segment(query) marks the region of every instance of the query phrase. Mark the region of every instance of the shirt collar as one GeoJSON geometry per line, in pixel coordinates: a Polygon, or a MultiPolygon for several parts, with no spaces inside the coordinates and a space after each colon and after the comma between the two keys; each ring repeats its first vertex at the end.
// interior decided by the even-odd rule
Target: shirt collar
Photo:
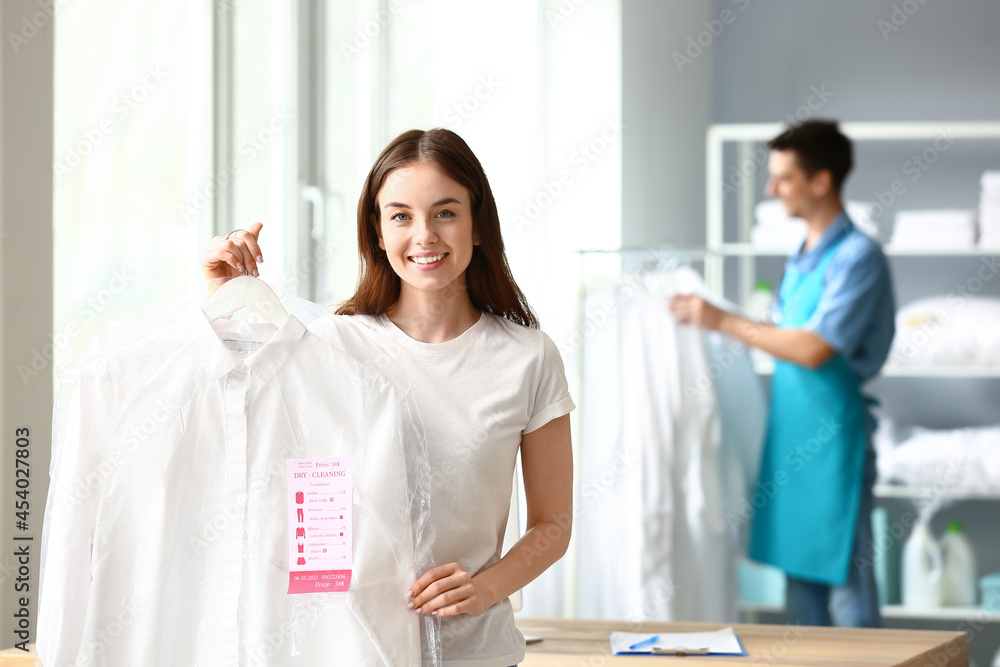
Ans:
{"type": "Polygon", "coordinates": [[[818,243],[808,251],[803,252],[805,241],[800,245],[798,250],[790,256],[788,262],[801,272],[812,272],[829,248],[855,227],[845,211],[841,211],[837,218],[824,232],[818,243]]]}
{"type": "Polygon", "coordinates": [[[200,308],[195,308],[190,314],[189,325],[199,341],[199,353],[203,361],[205,370],[211,382],[239,368],[244,368],[265,382],[275,376],[305,334],[306,328],[296,317],[289,315],[287,319],[258,350],[247,356],[240,356],[225,346],[218,334],[200,308]]]}

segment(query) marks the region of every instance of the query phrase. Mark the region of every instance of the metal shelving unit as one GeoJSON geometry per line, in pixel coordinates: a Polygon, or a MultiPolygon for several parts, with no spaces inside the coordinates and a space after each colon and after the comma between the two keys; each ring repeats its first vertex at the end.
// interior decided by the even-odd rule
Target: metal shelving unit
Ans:
{"type": "MultiPolygon", "coordinates": [[[[716,293],[725,294],[727,261],[738,262],[737,301],[744,303],[755,283],[755,258],[785,258],[792,250],[788,248],[763,247],[749,242],[757,196],[753,188],[739,187],[736,193],[736,239],[726,239],[724,161],[726,144],[736,144],[736,157],[738,165],[752,159],[754,147],[778,135],[785,128],[778,124],[728,124],[709,127],[706,139],[706,250],[705,275],[707,286],[716,293]]],[[[950,139],[1000,139],[1000,122],[956,122],[952,123],[841,123],[841,130],[854,141],[933,140],[945,132],[950,139]]],[[[888,604],[881,609],[886,619],[907,619],[952,622],[1000,623],[1000,614],[975,607],[947,607],[920,609],[888,604]]],[[[874,490],[876,497],[884,499],[930,499],[944,503],[959,501],[1000,501],[1000,490],[979,493],[948,489],[877,484],[874,490]]],[[[939,366],[887,365],[880,375],[891,378],[944,378],[1000,379],[1000,366],[939,366]]],[[[882,248],[887,256],[894,258],[982,258],[1000,255],[1000,248],[926,249],[895,248],[888,244],[882,248]]],[[[781,614],[783,609],[775,605],[740,603],[739,608],[753,621],[758,614],[781,614]]],[[[773,360],[766,355],[754,354],[754,366],[760,374],[767,375],[773,373],[773,360]]]]}
{"type": "MultiPolygon", "coordinates": [[[[738,242],[726,241],[724,218],[725,184],[719,177],[723,170],[725,143],[736,143],[739,162],[751,157],[753,145],[769,140],[784,129],[781,124],[732,124],[714,125],[709,128],[706,139],[707,188],[706,195],[706,247],[705,276],[707,287],[720,294],[724,294],[726,258],[740,259],[739,301],[744,303],[755,282],[754,259],[758,257],[785,257],[791,251],[786,248],[763,247],[747,242],[753,222],[753,210],[756,196],[752,188],[739,188],[738,232],[742,238],[738,242]]],[[[841,130],[854,141],[886,141],[934,139],[946,132],[949,139],[1000,139],[1000,122],[908,123],[841,123],[841,130]]],[[[1000,378],[1000,366],[889,366],[882,370],[883,377],[1000,378]]],[[[882,250],[890,257],[989,257],[1000,255],[1000,248],[926,249],[894,248],[887,244],[882,250]]],[[[773,372],[773,365],[758,356],[754,365],[762,375],[773,372]]]]}
{"type": "MultiPolygon", "coordinates": [[[[981,248],[943,249],[939,250],[925,249],[894,248],[890,245],[883,246],[883,251],[887,256],[898,257],[991,257],[1000,254],[1000,248],[981,248]]],[[[785,257],[792,251],[787,248],[768,248],[748,243],[724,243],[714,250],[715,254],[725,257],[752,257],[756,256],[767,257],[785,257]]]]}
{"type": "Polygon", "coordinates": [[[991,490],[977,491],[971,491],[960,489],[941,488],[918,486],[906,486],[890,484],[876,484],[873,488],[874,496],[882,498],[922,499],[929,498],[954,501],[961,500],[977,500],[1000,501],[1000,488],[991,490]]]}
{"type": "MultiPolygon", "coordinates": [[[[897,365],[887,364],[880,372],[880,377],[899,378],[915,377],[930,378],[1000,378],[1000,366],[962,366],[940,365],[931,366],[923,365],[897,365]]],[[[754,367],[759,375],[773,375],[773,358],[763,354],[754,354],[754,367]]]]}

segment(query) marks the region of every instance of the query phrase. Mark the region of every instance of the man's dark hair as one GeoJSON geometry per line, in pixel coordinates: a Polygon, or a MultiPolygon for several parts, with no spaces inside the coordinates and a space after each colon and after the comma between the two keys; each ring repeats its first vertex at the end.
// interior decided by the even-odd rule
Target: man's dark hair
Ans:
{"type": "Polygon", "coordinates": [[[839,193],[845,180],[853,165],[853,152],[851,140],[840,132],[837,121],[811,120],[789,128],[767,143],[769,150],[794,151],[799,165],[810,179],[819,171],[827,169],[831,172],[833,188],[839,193]]]}

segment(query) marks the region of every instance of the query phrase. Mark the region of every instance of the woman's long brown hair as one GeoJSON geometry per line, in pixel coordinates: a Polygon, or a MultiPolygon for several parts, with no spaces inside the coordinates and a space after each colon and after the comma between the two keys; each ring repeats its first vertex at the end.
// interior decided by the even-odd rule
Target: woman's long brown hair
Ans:
{"type": "Polygon", "coordinates": [[[380,215],[377,198],[389,174],[396,169],[422,163],[431,163],[467,189],[471,198],[474,237],[480,242],[473,247],[473,255],[466,273],[468,295],[474,306],[485,312],[495,314],[521,325],[538,328],[538,322],[523,293],[514,281],[505,254],[496,203],[482,166],[467,144],[457,134],[446,129],[433,129],[428,131],[410,130],[398,136],[380,154],[367,177],[358,204],[359,281],[356,293],[338,308],[337,313],[346,315],[365,314],[380,316],[399,299],[400,279],[392,269],[386,254],[379,246],[380,215]]]}

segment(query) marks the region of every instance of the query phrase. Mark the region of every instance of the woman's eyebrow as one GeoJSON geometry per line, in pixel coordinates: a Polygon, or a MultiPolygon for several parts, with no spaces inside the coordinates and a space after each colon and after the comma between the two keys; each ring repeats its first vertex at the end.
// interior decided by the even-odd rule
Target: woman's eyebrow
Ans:
{"type": "MultiPolygon", "coordinates": [[[[431,206],[433,207],[451,203],[458,204],[462,204],[459,200],[449,197],[434,202],[431,206]]],[[[409,205],[399,202],[388,202],[382,206],[385,208],[390,208],[388,207],[411,209],[409,205]]]]}

